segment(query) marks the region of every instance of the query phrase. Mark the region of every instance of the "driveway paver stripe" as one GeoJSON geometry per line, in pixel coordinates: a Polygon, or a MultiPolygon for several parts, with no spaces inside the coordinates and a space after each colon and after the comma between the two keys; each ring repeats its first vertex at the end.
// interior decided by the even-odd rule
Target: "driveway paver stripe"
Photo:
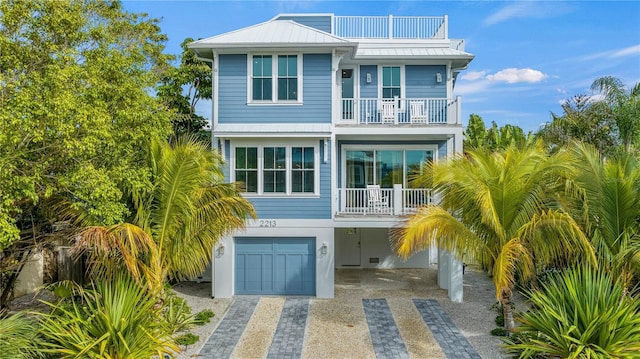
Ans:
{"type": "Polygon", "coordinates": [[[236,297],[230,307],[223,319],[204,345],[199,354],[205,358],[220,359],[225,359],[230,357],[234,349],[253,313],[260,297],[236,297]]]}
{"type": "Polygon", "coordinates": [[[366,318],[369,328],[376,358],[381,359],[390,358],[388,359],[404,358],[409,359],[409,355],[396,324],[386,299],[363,299],[363,305],[366,318]]]}
{"type": "Polygon", "coordinates": [[[434,336],[448,359],[481,359],[480,355],[475,350],[444,311],[438,302],[432,299],[413,299],[413,302],[425,322],[432,332],[434,336]]]}
{"type": "Polygon", "coordinates": [[[309,298],[286,298],[274,337],[268,352],[267,359],[297,359],[301,357],[304,341],[305,332],[309,310],[309,298]]]}

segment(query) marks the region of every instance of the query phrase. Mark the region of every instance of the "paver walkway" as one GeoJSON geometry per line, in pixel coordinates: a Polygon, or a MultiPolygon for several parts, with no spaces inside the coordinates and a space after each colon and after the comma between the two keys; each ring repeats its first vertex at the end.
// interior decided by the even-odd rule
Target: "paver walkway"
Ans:
{"type": "Polygon", "coordinates": [[[448,359],[481,359],[480,356],[451,320],[436,300],[430,299],[413,299],[413,302],[425,322],[433,334],[438,343],[448,359]]]}
{"type": "Polygon", "coordinates": [[[235,298],[229,309],[217,328],[204,345],[199,354],[205,358],[220,359],[225,359],[230,357],[256,307],[260,297],[239,297],[235,298]]]}
{"type": "Polygon", "coordinates": [[[307,321],[309,310],[309,298],[286,298],[275,334],[267,356],[268,359],[296,359],[301,358],[307,321]]]}
{"type": "Polygon", "coordinates": [[[409,355],[406,348],[392,314],[386,299],[362,299],[363,303],[365,314],[369,328],[375,354],[378,359],[382,359],[386,358],[393,359],[409,359],[409,355]]]}

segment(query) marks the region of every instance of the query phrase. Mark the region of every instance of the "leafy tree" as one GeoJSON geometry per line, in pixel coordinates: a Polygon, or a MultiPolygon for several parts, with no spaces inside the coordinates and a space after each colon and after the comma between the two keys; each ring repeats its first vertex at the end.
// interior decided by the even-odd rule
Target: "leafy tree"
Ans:
{"type": "Polygon", "coordinates": [[[521,358],[638,358],[640,354],[640,302],[625,291],[625,286],[613,274],[590,268],[579,268],[552,276],[539,291],[533,291],[526,293],[533,308],[519,317],[518,321],[522,323],[507,347],[508,351],[521,358]]]}
{"type": "Polygon", "coordinates": [[[492,121],[492,128],[486,129],[484,122],[480,116],[475,114],[471,114],[467,128],[464,133],[465,136],[463,144],[465,153],[468,149],[479,148],[487,148],[493,151],[499,150],[503,150],[510,146],[515,146],[521,148],[529,144],[533,137],[530,133],[526,134],[520,127],[508,124],[499,128],[496,123],[492,121]]]}
{"type": "Polygon", "coordinates": [[[628,91],[620,79],[612,77],[603,77],[595,80],[590,88],[597,96],[577,95],[562,105],[563,115],[552,114],[552,121],[543,127],[535,136],[544,140],[555,150],[567,145],[574,141],[581,141],[595,146],[598,151],[607,157],[623,150],[629,151],[640,139],[640,83],[628,91]]]}
{"type": "Polygon", "coordinates": [[[612,273],[615,278],[621,278],[621,283],[627,287],[631,284],[634,275],[640,274],[640,205],[640,161],[635,155],[623,152],[614,157],[604,158],[593,146],[581,143],[575,143],[570,148],[576,159],[576,168],[578,172],[570,191],[572,201],[568,205],[574,218],[579,222],[595,248],[599,261],[600,269],[612,273]]]}
{"type": "Polygon", "coordinates": [[[166,62],[163,53],[165,36],[161,34],[156,20],[143,15],[126,13],[118,1],[86,1],[0,0],[0,123],[0,247],[3,263],[2,294],[0,306],[5,304],[21,265],[30,255],[31,250],[54,236],[54,224],[61,219],[53,204],[64,202],[76,210],[84,210],[95,222],[108,225],[121,222],[129,213],[121,187],[145,188],[150,186],[150,174],[144,159],[151,140],[166,137],[170,132],[169,114],[164,107],[151,93],[166,62]]]}
{"type": "Polygon", "coordinates": [[[392,242],[396,252],[403,257],[428,248],[433,243],[460,258],[466,253],[478,260],[492,275],[497,298],[502,304],[506,329],[511,330],[514,326],[511,304],[511,295],[517,277],[526,280],[535,276],[536,269],[554,263],[560,263],[581,253],[590,261],[595,262],[593,249],[576,222],[563,210],[550,208],[554,194],[562,191],[561,181],[574,175],[574,163],[565,151],[549,157],[540,142],[522,149],[512,146],[501,152],[493,152],[486,148],[471,149],[464,155],[445,162],[434,163],[415,181],[432,189],[440,196],[440,203],[423,207],[393,230],[392,242]]]}
{"type": "Polygon", "coordinates": [[[251,204],[241,196],[239,189],[233,184],[225,183],[221,168],[222,158],[205,144],[192,138],[181,138],[173,143],[159,141],[153,142],[149,157],[149,165],[152,170],[152,188],[133,190],[134,212],[129,223],[90,227],[84,231],[76,249],[89,254],[97,273],[104,277],[112,276],[125,267],[136,279],[144,279],[152,291],[160,292],[166,278],[178,280],[192,278],[202,273],[210,262],[213,246],[219,238],[244,225],[246,218],[255,215],[251,204]]]}
{"type": "Polygon", "coordinates": [[[164,73],[161,84],[158,88],[158,96],[168,107],[174,111],[171,121],[175,135],[180,136],[187,134],[196,135],[202,140],[210,142],[210,132],[203,130],[207,124],[206,118],[196,114],[196,106],[199,100],[212,98],[212,83],[211,68],[204,62],[197,59],[194,52],[186,47],[194,39],[186,38],[181,45],[183,51],[180,57],[180,63],[178,67],[173,67],[164,73]]]}

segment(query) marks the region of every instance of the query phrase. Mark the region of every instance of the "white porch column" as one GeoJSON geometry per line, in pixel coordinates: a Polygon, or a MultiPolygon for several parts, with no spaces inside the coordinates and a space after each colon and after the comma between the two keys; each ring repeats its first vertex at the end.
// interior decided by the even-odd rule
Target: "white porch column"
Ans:
{"type": "Polygon", "coordinates": [[[453,256],[449,255],[449,263],[448,265],[450,270],[449,277],[449,285],[448,290],[449,298],[454,302],[463,302],[463,279],[462,262],[453,256]]]}
{"type": "Polygon", "coordinates": [[[402,184],[394,184],[393,187],[393,214],[397,216],[402,215],[403,203],[402,188],[402,184]]]}
{"type": "Polygon", "coordinates": [[[450,262],[449,259],[449,255],[443,248],[438,248],[438,265],[437,278],[439,287],[443,289],[449,289],[449,266],[450,262]]]}

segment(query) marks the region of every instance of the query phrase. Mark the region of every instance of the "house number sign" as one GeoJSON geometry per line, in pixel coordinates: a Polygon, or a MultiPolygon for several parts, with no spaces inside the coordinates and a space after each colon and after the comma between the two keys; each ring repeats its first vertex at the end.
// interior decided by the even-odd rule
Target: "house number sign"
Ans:
{"type": "Polygon", "coordinates": [[[259,227],[266,228],[272,228],[277,226],[277,221],[275,220],[259,220],[259,227]]]}

